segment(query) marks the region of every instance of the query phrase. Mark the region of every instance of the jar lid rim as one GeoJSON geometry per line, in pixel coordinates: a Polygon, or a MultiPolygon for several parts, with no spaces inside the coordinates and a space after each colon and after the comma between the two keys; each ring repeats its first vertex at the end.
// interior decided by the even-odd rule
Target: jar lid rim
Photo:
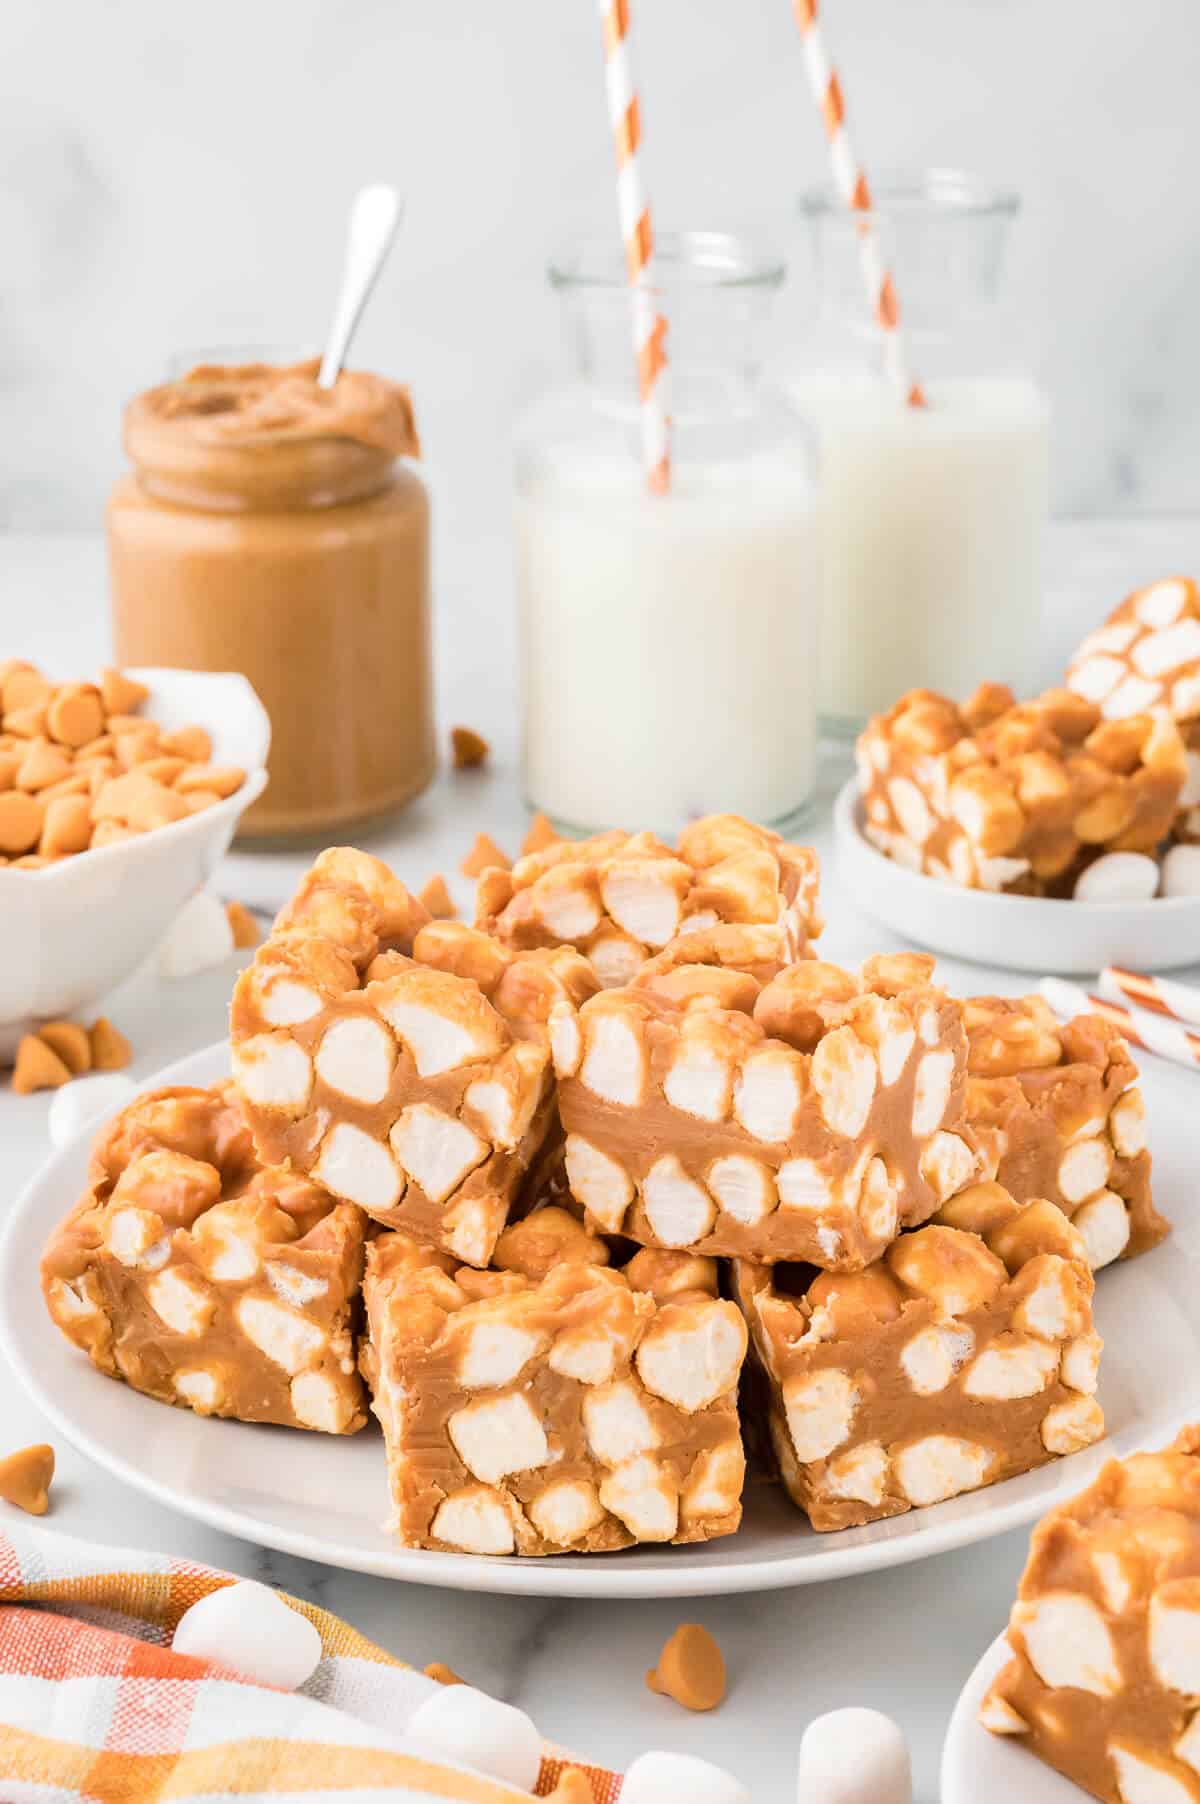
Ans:
{"type": "MultiPolygon", "coordinates": [[[[771,245],[734,231],[680,229],[655,233],[653,270],[666,284],[681,280],[698,289],[778,288],[786,277],[786,261],[771,245]]],[[[551,256],[546,270],[552,287],[576,291],[625,291],[629,285],[626,263],[619,237],[614,233],[594,233],[575,238],[551,256]]]]}
{"type": "Polygon", "coordinates": [[[870,184],[871,206],[867,209],[852,209],[832,183],[818,184],[800,191],[799,210],[808,219],[832,219],[858,223],[873,217],[890,221],[923,217],[928,220],[995,216],[1011,218],[1020,209],[1021,199],[1017,189],[994,184],[970,172],[950,167],[933,167],[928,169],[888,172],[880,182],[870,184]]]}

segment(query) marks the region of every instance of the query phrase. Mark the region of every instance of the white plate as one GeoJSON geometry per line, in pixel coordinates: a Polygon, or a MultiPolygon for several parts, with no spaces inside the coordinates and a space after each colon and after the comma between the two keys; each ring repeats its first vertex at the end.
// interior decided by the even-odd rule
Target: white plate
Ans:
{"type": "MultiPolygon", "coordinates": [[[[740,1533],[699,1547],[648,1548],[617,1554],[529,1559],[494,1559],[401,1548],[380,1526],[387,1509],[383,1445],[373,1428],[347,1439],[199,1417],[152,1401],[99,1373],[61,1336],[45,1311],[38,1283],[38,1261],[49,1231],[83,1190],[90,1132],[55,1154],[16,1203],[0,1248],[0,1346],[48,1419],[90,1458],[159,1502],[237,1536],[331,1565],[458,1589],[557,1596],[660,1597],[751,1591],[821,1581],[920,1559],[1029,1523],[1089,1481],[1105,1457],[1165,1443],[1200,1406],[1200,1214],[1195,1206],[1188,1124],[1200,1090],[1186,1071],[1163,1070],[1145,1079],[1161,1206],[1184,1225],[1163,1248],[1101,1276],[1098,1318],[1108,1343],[1100,1390],[1112,1433],[1102,1447],[941,1505],[861,1528],[818,1537],[776,1487],[751,1487],[740,1533]]],[[[222,1043],[169,1066],[154,1083],[211,1083],[228,1072],[228,1047],[222,1043]]]]}
{"type": "Polygon", "coordinates": [[[944,1745],[941,1772],[941,1804],[1053,1804],[1085,1804],[1088,1794],[1033,1756],[1018,1740],[990,1734],[978,1721],[978,1710],[991,1683],[1011,1655],[1003,1634],[988,1649],[969,1678],[956,1704],[944,1745]]]}
{"type": "Polygon", "coordinates": [[[1160,898],[1134,903],[1105,903],[1023,897],[962,888],[907,869],[881,853],[863,834],[863,811],[856,778],[851,778],[839,793],[833,812],[841,878],[860,907],[901,936],[948,956],[1035,973],[1094,973],[1110,963],[1150,972],[1176,968],[1200,961],[1200,897],[1160,898]]]}

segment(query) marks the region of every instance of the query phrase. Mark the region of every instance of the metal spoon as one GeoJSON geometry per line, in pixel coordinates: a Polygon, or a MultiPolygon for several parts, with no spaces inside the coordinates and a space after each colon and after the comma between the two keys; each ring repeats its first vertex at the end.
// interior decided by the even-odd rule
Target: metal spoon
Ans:
{"type": "Polygon", "coordinates": [[[387,184],[370,184],[359,191],[351,206],[341,287],[318,377],[318,385],[326,389],[334,386],[363,311],[389,253],[400,220],[401,204],[396,190],[387,184]]]}

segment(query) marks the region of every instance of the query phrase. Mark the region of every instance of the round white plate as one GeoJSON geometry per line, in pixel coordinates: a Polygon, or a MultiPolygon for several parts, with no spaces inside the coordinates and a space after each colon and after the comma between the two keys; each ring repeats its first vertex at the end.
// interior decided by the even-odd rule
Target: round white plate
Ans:
{"type": "MultiPolygon", "coordinates": [[[[616,1554],[528,1559],[495,1559],[402,1548],[380,1525],[388,1510],[383,1443],[373,1427],[347,1439],[202,1417],[157,1403],[100,1374],[54,1327],[42,1302],[37,1269],[44,1240],[83,1189],[91,1131],[54,1155],[15,1204],[0,1249],[0,1346],[49,1420],[88,1457],[162,1504],[245,1539],[336,1566],[458,1589],[557,1596],[660,1597],[751,1591],[820,1581],[920,1559],[1029,1523],[1089,1481],[1104,1457],[1164,1443],[1200,1406],[1200,1214],[1195,1205],[1188,1123],[1200,1092],[1190,1073],[1166,1069],[1146,1076],[1160,1206],[1182,1223],[1174,1239],[1142,1259],[1101,1274],[1098,1323],[1108,1343],[1100,1388],[1112,1432],[1103,1446],[990,1488],[860,1529],[817,1536],[776,1486],[750,1486],[744,1523],[737,1535],[695,1547],[647,1548],[616,1554]]],[[[228,1073],[228,1047],[221,1043],[165,1069],[155,1083],[211,1083],[228,1073]]]]}
{"type": "Polygon", "coordinates": [[[941,1804],[1036,1804],[1085,1804],[1087,1794],[1031,1754],[1018,1740],[990,1734],[978,1721],[979,1708],[990,1684],[1010,1656],[1003,1634],[992,1643],[975,1668],[958,1699],[944,1745],[941,1770],[941,1804]]]}
{"type": "Polygon", "coordinates": [[[862,803],[855,778],[850,778],[835,800],[834,819],[840,874],[859,907],[903,937],[948,956],[1036,973],[1094,973],[1112,963],[1148,972],[1176,968],[1200,961],[1200,897],[1160,898],[1134,903],[1105,903],[1033,898],[963,888],[909,870],[885,856],[864,836],[862,803]]]}

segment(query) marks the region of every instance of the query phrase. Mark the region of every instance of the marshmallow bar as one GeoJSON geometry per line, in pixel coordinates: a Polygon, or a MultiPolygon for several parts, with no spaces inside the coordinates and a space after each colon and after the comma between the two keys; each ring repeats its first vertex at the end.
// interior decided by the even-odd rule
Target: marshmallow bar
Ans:
{"type": "Polygon", "coordinates": [[[960,1193],[931,1225],[899,1237],[879,1262],[861,1274],[822,1274],[735,1262],[735,1292],[749,1325],[757,1370],[766,1382],[771,1437],[785,1487],[818,1531],[835,1530],[897,1515],[1015,1475],[1101,1438],[1104,1418],[1094,1397],[1101,1344],[1091,1320],[1092,1281],[1079,1234],[1049,1202],[1018,1204],[997,1184],[983,1182],[960,1193]]]}
{"type": "Polygon", "coordinates": [[[1165,714],[1136,713],[1120,720],[1103,720],[1099,706],[1069,690],[1052,690],[1020,706],[1002,685],[984,685],[962,706],[927,690],[910,691],[887,713],[871,720],[858,743],[859,780],[865,811],[864,831],[873,844],[903,866],[960,886],[1035,895],[1070,894],[1078,872],[1102,850],[1153,853],[1171,830],[1189,772],[1178,728],[1165,714]]]}
{"type": "Polygon", "coordinates": [[[57,1325],[102,1371],[155,1398],[208,1414],[341,1433],[355,1432],[366,1420],[363,1391],[355,1366],[353,1315],[362,1275],[365,1221],[361,1212],[292,1173],[260,1167],[230,1085],[209,1089],[167,1088],[141,1096],[103,1129],[93,1146],[86,1192],[48,1244],[41,1267],[46,1302],[57,1325]]]}
{"type": "Polygon", "coordinates": [[[1049,1198],[1070,1218],[1081,1234],[1092,1269],[1148,1251],[1171,1231],[1153,1204],[1144,1105],[1137,1083],[1138,1071],[1120,1031],[1095,1015],[1081,1015],[1061,1027],[1041,996],[1020,998],[979,997],[963,1004],[968,1039],[967,1136],[982,1156],[986,1176],[996,1179],[1020,1201],[1049,1198]]]}
{"type": "Polygon", "coordinates": [[[870,959],[858,977],[816,960],[801,961],[769,980],[723,963],[678,963],[650,961],[633,985],[550,1011],[569,1188],[594,1228],[648,1245],[761,1260],[803,1260],[830,1269],[860,1269],[879,1257],[901,1227],[919,1224],[976,1175],[979,1159],[961,1135],[966,1051],[960,1005],[929,984],[933,960],[913,955],[870,959]]]}
{"type": "Polygon", "coordinates": [[[395,1532],[406,1545],[497,1555],[608,1551],[639,1543],[694,1542],[732,1533],[740,1521],[744,1467],[736,1393],[747,1344],[746,1328],[735,1305],[717,1299],[714,1262],[643,1250],[620,1272],[605,1264],[609,1250],[562,1211],[548,1209],[509,1230],[500,1243],[507,1270],[485,1273],[462,1267],[397,1233],[381,1235],[370,1246],[364,1288],[369,1330],[361,1358],[386,1440],[395,1532]]]}
{"type": "Polygon", "coordinates": [[[1133,714],[1166,710],[1179,725],[1187,751],[1187,779],[1179,802],[1178,837],[1200,840],[1200,590],[1192,580],[1177,577],[1161,580],[1128,596],[1101,627],[1086,637],[1072,658],[1066,676],[1067,687],[1097,706],[1106,720],[1123,721],[1133,714]]]}
{"type": "Polygon", "coordinates": [[[235,988],[231,1013],[234,1076],[262,1159],[304,1172],[338,1197],[358,1204],[375,1220],[483,1268],[488,1262],[516,1191],[554,1122],[553,1082],[545,1019],[554,1003],[574,1006],[597,988],[590,965],[569,947],[518,953],[457,922],[434,921],[382,863],[359,851],[336,849],[323,852],[235,988]]]}
{"type": "Polygon", "coordinates": [[[487,869],[478,884],[476,924],[508,945],[523,948],[571,945],[586,954],[605,988],[629,983],[643,961],[681,935],[728,924],[759,926],[780,966],[802,957],[822,926],[818,905],[819,865],[813,850],[788,844],[777,834],[730,814],[701,818],[683,830],[675,851],[650,834],[607,833],[584,841],[560,841],[520,859],[511,870],[487,869]]]}
{"type": "Polygon", "coordinates": [[[1189,1426],[1167,1450],[1110,1462],[1082,1494],[1054,1509],[1036,1528],[1007,1632],[1012,1658],[993,1684],[981,1708],[980,1721],[993,1733],[1012,1737],[1092,1796],[1109,1804],[1200,1804],[1200,1441],[1200,1429],[1189,1426]]]}

